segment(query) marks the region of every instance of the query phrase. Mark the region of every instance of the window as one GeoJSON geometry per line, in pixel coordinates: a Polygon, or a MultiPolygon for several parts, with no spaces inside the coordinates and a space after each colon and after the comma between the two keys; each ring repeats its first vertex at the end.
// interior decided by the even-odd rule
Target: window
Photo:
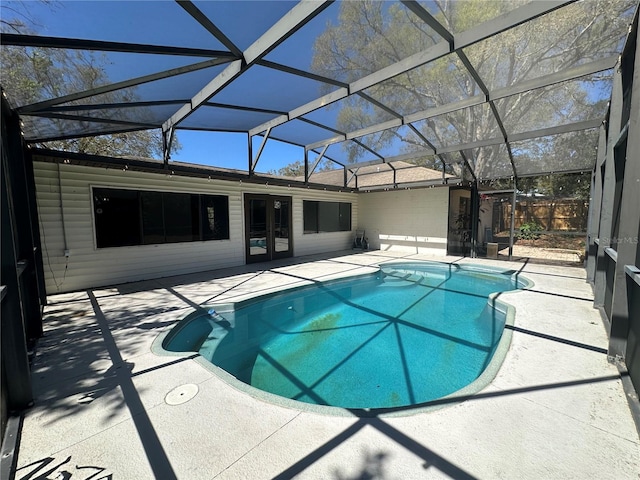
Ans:
{"type": "Polygon", "coordinates": [[[138,208],[139,196],[137,191],[121,190],[94,189],[94,203],[95,223],[98,242],[98,247],[107,247],[137,245],[141,243],[140,228],[140,209],[138,208]]]}
{"type": "Polygon", "coordinates": [[[229,239],[228,197],[224,196],[181,193],[127,190],[103,188],[93,188],[96,239],[98,248],[151,244],[229,239]]]}
{"type": "Polygon", "coordinates": [[[351,203],[310,201],[305,200],[303,203],[304,233],[334,232],[339,231],[351,231],[351,203]]]}
{"type": "Polygon", "coordinates": [[[229,239],[229,226],[228,203],[228,197],[224,196],[218,196],[202,195],[201,200],[202,204],[201,217],[202,232],[203,240],[229,239]]]}

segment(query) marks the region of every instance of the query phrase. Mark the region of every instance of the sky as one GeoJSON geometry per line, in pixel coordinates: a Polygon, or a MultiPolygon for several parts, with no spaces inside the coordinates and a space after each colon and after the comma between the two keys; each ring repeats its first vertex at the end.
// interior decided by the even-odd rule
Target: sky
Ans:
{"type": "MultiPolygon", "coordinates": [[[[248,170],[248,146],[247,135],[242,133],[208,132],[188,130],[179,130],[177,136],[182,146],[181,150],[172,155],[172,159],[192,163],[248,170]]],[[[273,140],[270,140],[265,147],[265,149],[258,162],[256,171],[264,173],[283,167],[282,159],[289,163],[304,159],[304,148],[273,140]]],[[[254,155],[259,146],[259,136],[254,142],[254,155]]]]}
{"type": "MultiPolygon", "coordinates": [[[[0,4],[3,17],[17,12],[33,32],[38,35],[222,50],[229,50],[174,1],[52,1],[4,1],[0,4]]],[[[172,159],[185,162],[248,170],[247,133],[205,132],[197,129],[207,127],[223,130],[247,130],[274,116],[266,113],[254,114],[250,120],[246,111],[207,107],[197,110],[178,125],[177,135],[182,149],[172,153],[172,159]]],[[[257,107],[268,110],[289,111],[321,96],[320,82],[287,74],[262,66],[252,66],[231,84],[212,97],[211,102],[257,107]]],[[[194,4],[220,28],[240,50],[244,50],[293,7],[296,2],[230,1],[212,1],[194,0],[194,4]]],[[[201,62],[203,57],[191,57],[107,52],[96,54],[110,81],[115,82],[201,62]]],[[[267,55],[265,59],[308,71],[313,57],[314,40],[330,22],[336,23],[339,5],[337,1],[267,55]]],[[[173,100],[177,98],[187,101],[224,69],[222,65],[136,86],[130,92],[135,100],[173,100]]],[[[257,165],[257,172],[269,172],[304,159],[304,148],[269,139],[257,165]]],[[[333,132],[296,120],[273,129],[273,135],[290,138],[302,145],[333,137],[333,132]]],[[[343,100],[304,115],[311,120],[338,128],[338,109],[343,100]]],[[[148,122],[162,123],[181,105],[146,108],[140,113],[155,116],[148,122]]],[[[599,82],[587,89],[590,101],[609,97],[608,82],[599,82]]],[[[389,157],[403,153],[403,146],[397,141],[379,150],[380,154],[389,157]]],[[[329,147],[327,155],[339,161],[348,162],[347,153],[337,144],[329,147]]],[[[446,116],[430,118],[430,122],[448,124],[446,116]]],[[[256,136],[253,140],[253,153],[257,152],[262,139],[256,136]]],[[[373,160],[377,158],[366,151],[359,161],[373,160]]],[[[406,127],[400,127],[398,133],[407,134],[406,127]]],[[[419,129],[422,120],[413,124],[419,129]]]]}
{"type": "MultiPolygon", "coordinates": [[[[48,3],[32,1],[2,1],[2,17],[17,16],[37,35],[178,46],[221,50],[229,50],[173,1],[164,0],[158,9],[157,2],[141,1],[57,1],[48,3]],[[134,24],[131,19],[145,17],[144,25],[134,24]]],[[[284,1],[268,4],[258,1],[221,2],[217,1],[195,1],[196,6],[216,21],[216,25],[241,49],[246,49],[273,23],[287,12],[296,2],[284,1]]],[[[182,148],[170,156],[174,160],[246,170],[248,165],[247,133],[210,132],[180,129],[176,133],[182,148]]],[[[198,62],[204,59],[156,55],[107,53],[100,54],[105,61],[105,68],[111,81],[119,81],[198,62]]],[[[175,88],[183,88],[187,99],[224,67],[198,72],[136,87],[136,93],[143,100],[175,97],[175,88]]],[[[270,139],[267,143],[257,165],[257,171],[264,172],[275,170],[287,164],[304,159],[304,148],[270,139]]],[[[295,51],[289,50],[288,63],[307,69],[311,61],[313,39],[324,25],[324,21],[297,33],[295,51]]],[[[288,100],[292,108],[299,105],[292,95],[284,95],[282,99],[273,99],[274,106],[279,100],[288,100]]],[[[282,49],[273,51],[269,58],[280,62],[284,57],[282,49]]],[[[319,97],[321,93],[316,89],[306,92],[309,100],[319,97]]],[[[233,102],[233,91],[223,91],[222,99],[233,102]]],[[[253,137],[254,156],[262,141],[261,137],[253,137]]],[[[336,17],[337,8],[325,15],[336,17]]]]}

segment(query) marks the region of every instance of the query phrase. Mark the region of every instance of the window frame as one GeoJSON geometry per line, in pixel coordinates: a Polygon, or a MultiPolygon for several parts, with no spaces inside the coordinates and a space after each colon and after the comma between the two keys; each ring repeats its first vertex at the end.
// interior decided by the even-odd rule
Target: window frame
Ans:
{"type": "MultiPolygon", "coordinates": [[[[100,250],[114,248],[140,247],[170,244],[178,244],[215,241],[222,242],[231,240],[230,223],[230,195],[197,191],[181,191],[146,188],[136,188],[107,185],[89,185],[94,250],[100,250]],[[170,198],[170,194],[180,194],[189,195],[192,202],[195,195],[198,199],[198,212],[192,213],[198,221],[198,237],[191,240],[167,241],[166,230],[163,231],[164,241],[151,243],[144,243],[144,225],[142,205],[142,193],[154,193],[161,194],[161,198],[170,198]],[[95,200],[97,190],[137,192],[138,226],[138,244],[99,246],[99,235],[96,211],[97,206],[95,200]],[[226,220],[222,219],[222,238],[207,238],[204,226],[202,222],[203,202],[208,196],[225,203],[226,220]]],[[[164,222],[164,207],[161,214],[164,222]]]]}
{"type": "Polygon", "coordinates": [[[353,202],[347,202],[320,200],[315,200],[303,199],[303,235],[312,234],[327,233],[346,232],[350,232],[353,228],[352,221],[353,211],[353,202]],[[321,204],[335,204],[337,205],[337,211],[338,215],[336,219],[331,219],[331,222],[336,222],[339,228],[335,229],[329,230],[320,229],[321,225],[327,221],[321,222],[321,204]],[[308,212],[307,208],[307,204],[315,204],[315,212],[314,216],[315,224],[315,229],[308,228],[307,217],[308,212]],[[347,225],[343,225],[344,221],[342,217],[343,209],[348,205],[348,228],[343,228],[347,225]]]}

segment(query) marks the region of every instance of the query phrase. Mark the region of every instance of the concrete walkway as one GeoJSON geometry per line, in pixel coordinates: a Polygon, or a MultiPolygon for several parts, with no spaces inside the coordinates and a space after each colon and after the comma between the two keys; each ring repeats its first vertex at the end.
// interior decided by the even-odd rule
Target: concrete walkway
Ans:
{"type": "MultiPolygon", "coordinates": [[[[418,415],[365,418],[326,415],[269,403],[234,388],[191,356],[175,357],[155,355],[151,350],[153,340],[199,304],[212,302],[231,301],[301,282],[298,277],[323,280],[333,276],[363,273],[378,264],[403,258],[412,261],[428,257],[377,252],[347,252],[141,282],[51,297],[45,312],[45,336],[40,343],[33,373],[37,404],[25,414],[16,478],[127,479],[344,479],[587,479],[639,480],[640,443],[617,369],[606,361],[607,336],[598,312],[592,308],[592,294],[583,269],[505,262],[492,263],[519,271],[536,284],[530,290],[506,294],[503,299],[517,308],[511,348],[494,382],[469,400],[418,415]]],[[[493,264],[486,260],[446,259],[464,263],[493,264]]]]}

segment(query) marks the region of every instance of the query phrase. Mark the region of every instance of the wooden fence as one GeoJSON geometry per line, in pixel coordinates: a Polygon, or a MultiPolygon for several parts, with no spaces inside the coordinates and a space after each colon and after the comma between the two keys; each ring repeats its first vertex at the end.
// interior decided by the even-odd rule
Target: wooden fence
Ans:
{"type": "MultiPolygon", "coordinates": [[[[520,200],[516,201],[515,218],[515,228],[519,228],[523,223],[535,222],[541,226],[541,230],[550,231],[585,232],[587,228],[589,202],[585,200],[573,199],[539,200],[520,200]]],[[[501,211],[499,214],[502,225],[510,225],[511,202],[503,202],[498,204],[501,211]]]]}

